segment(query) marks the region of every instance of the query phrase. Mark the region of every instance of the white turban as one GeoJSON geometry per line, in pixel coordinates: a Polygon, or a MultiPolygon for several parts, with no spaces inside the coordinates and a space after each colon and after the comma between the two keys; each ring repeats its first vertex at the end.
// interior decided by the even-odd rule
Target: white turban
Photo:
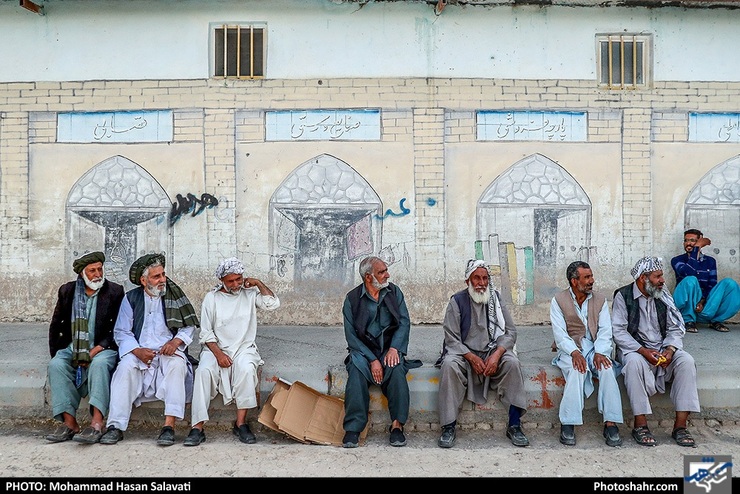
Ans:
{"type": "Polygon", "coordinates": [[[664,270],[662,258],[658,257],[651,256],[647,256],[640,259],[631,270],[631,274],[633,279],[637,280],[642,274],[660,270],[664,270]]]}
{"type": "Polygon", "coordinates": [[[244,266],[240,260],[235,257],[231,257],[222,261],[216,269],[215,274],[216,278],[220,280],[227,275],[232,274],[244,274],[244,266]]]}
{"type": "Polygon", "coordinates": [[[465,274],[465,280],[467,281],[473,272],[477,269],[481,267],[488,269],[487,265],[486,265],[485,261],[481,260],[474,259],[470,259],[467,263],[465,274]]]}

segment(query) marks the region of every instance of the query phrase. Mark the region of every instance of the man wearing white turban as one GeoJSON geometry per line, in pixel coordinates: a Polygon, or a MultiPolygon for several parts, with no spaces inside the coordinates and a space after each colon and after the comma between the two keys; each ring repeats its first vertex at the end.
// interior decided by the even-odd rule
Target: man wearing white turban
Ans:
{"type": "Polygon", "coordinates": [[[616,290],[612,307],[612,323],[613,335],[617,350],[617,361],[621,363],[625,385],[634,417],[632,436],[639,445],[654,446],[657,442],[647,425],[647,415],[652,413],[649,397],[666,391],[666,383],[671,383],[670,398],[676,409],[672,437],[679,446],[695,447],[695,442],[687,427],[689,413],[700,411],[696,377],[696,366],[693,357],[683,349],[684,324],[682,317],[665,285],[662,258],[647,256],[639,260],[631,270],[631,274],[635,281],[616,290]]]}
{"type": "Polygon", "coordinates": [[[280,306],[279,298],[260,279],[244,276],[244,266],[239,259],[232,257],[221,262],[214,273],[219,283],[205,295],[201,310],[201,326],[199,337],[202,347],[195,375],[192,404],[191,430],[184,442],[184,446],[197,446],[206,440],[204,425],[209,420],[208,409],[211,402],[220,392],[225,406],[236,402],[236,420],[233,427],[233,432],[241,442],[249,444],[255,443],[256,439],[247,422],[248,410],[259,406],[256,397],[256,389],[258,385],[257,368],[264,364],[255,342],[257,326],[256,309],[275,310],[280,306]]]}
{"type": "Polygon", "coordinates": [[[482,260],[470,259],[465,270],[465,280],[467,288],[456,293],[450,298],[443,321],[444,339],[443,351],[436,365],[441,368],[438,410],[442,433],[437,444],[443,448],[451,448],[455,443],[457,418],[465,398],[480,405],[487,403],[489,388],[498,397],[508,412],[506,435],[516,447],[528,446],[529,442],[522,429],[520,419],[526,411],[526,399],[520,362],[514,351],[517,335],[516,328],[508,311],[501,303],[499,292],[492,285],[486,263],[482,260]]]}

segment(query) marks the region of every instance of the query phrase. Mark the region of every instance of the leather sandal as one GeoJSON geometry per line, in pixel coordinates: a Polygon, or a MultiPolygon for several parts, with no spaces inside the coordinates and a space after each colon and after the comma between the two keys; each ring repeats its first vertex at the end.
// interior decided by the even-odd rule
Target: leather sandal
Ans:
{"type": "Polygon", "coordinates": [[[690,433],[687,428],[683,427],[677,427],[672,432],[672,437],[676,442],[679,446],[690,447],[695,447],[695,441],[690,433]]]}
{"type": "Polygon", "coordinates": [[[715,321],[716,322],[712,322],[709,324],[710,328],[715,330],[716,331],[725,333],[730,331],[729,330],[724,324],[721,323],[721,322],[715,321]]]}
{"type": "Polygon", "coordinates": [[[633,429],[631,434],[634,439],[638,444],[651,447],[656,445],[657,443],[653,435],[647,426],[641,426],[633,429]]]}

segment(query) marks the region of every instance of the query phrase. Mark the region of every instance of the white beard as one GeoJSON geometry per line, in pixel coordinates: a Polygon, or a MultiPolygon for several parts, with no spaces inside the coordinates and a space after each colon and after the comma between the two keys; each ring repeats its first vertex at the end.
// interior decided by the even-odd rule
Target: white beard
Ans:
{"type": "Polygon", "coordinates": [[[99,280],[91,281],[83,270],[81,273],[84,281],[87,287],[94,291],[98,290],[104,285],[105,280],[102,276],[99,280]]]}
{"type": "Polygon", "coordinates": [[[468,284],[468,291],[469,295],[474,303],[481,304],[486,304],[489,302],[491,294],[490,291],[490,287],[487,286],[484,292],[480,293],[474,289],[472,284],[468,284]]]}
{"type": "Polygon", "coordinates": [[[379,290],[383,288],[385,288],[389,286],[389,282],[387,281],[384,283],[380,284],[374,276],[372,278],[372,286],[377,289],[379,290]]]}

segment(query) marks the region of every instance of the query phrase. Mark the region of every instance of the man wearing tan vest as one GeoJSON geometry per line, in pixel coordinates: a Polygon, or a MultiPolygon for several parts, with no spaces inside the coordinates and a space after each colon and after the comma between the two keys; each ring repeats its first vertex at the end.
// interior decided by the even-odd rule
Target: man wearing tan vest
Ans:
{"type": "Polygon", "coordinates": [[[608,446],[618,446],[622,444],[617,424],[624,422],[620,390],[616,379],[618,374],[611,360],[613,348],[611,319],[605,296],[593,291],[594,278],[589,264],[576,260],[568,266],[566,272],[569,288],[558,293],[552,298],[550,316],[554,337],[553,350],[558,353],[551,363],[560,368],[566,381],[558,415],[561,422],[560,442],[565,445],[576,445],[575,425],[582,425],[584,402],[594,391],[594,378],[598,379],[597,407],[604,420],[603,434],[608,446]]]}

